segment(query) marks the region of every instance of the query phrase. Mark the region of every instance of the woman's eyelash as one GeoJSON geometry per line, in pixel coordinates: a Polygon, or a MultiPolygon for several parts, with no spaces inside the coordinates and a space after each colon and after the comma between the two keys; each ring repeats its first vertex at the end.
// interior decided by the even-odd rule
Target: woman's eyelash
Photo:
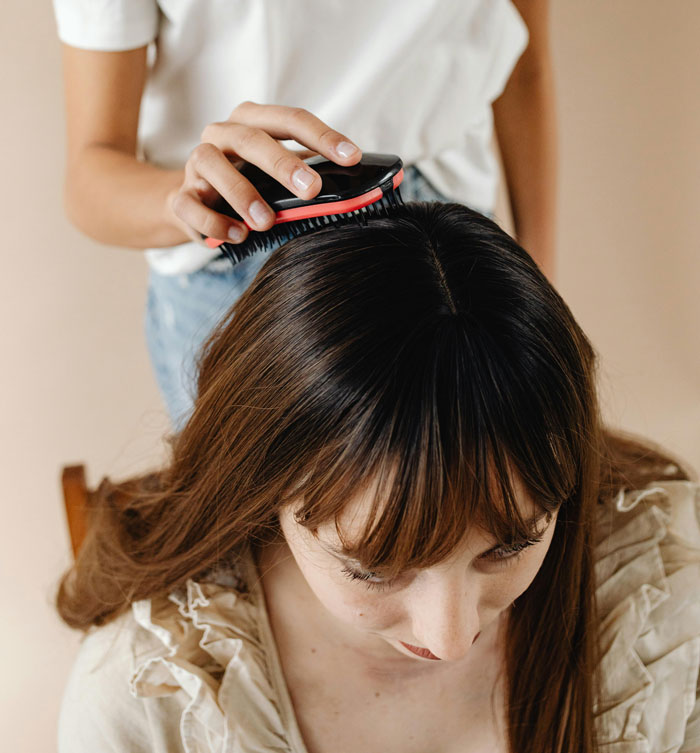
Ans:
{"type": "Polygon", "coordinates": [[[491,550],[482,555],[483,559],[491,561],[509,561],[516,560],[521,553],[527,548],[542,541],[544,537],[543,534],[538,537],[532,537],[517,543],[508,547],[499,547],[491,550]]]}
{"type": "MultiPolygon", "coordinates": [[[[481,558],[488,561],[499,563],[505,565],[510,564],[518,560],[525,549],[542,541],[544,536],[542,535],[538,537],[532,537],[507,547],[499,547],[491,550],[483,554],[481,558]]],[[[365,572],[357,571],[347,566],[340,571],[348,578],[355,581],[363,581],[368,589],[383,590],[390,587],[396,580],[396,578],[392,579],[381,580],[381,576],[373,572],[365,572]],[[373,578],[380,578],[380,580],[370,580],[373,578]]]]}
{"type": "Polygon", "coordinates": [[[364,581],[368,589],[384,590],[394,583],[395,579],[391,579],[376,581],[369,580],[372,578],[382,577],[372,572],[360,572],[346,566],[340,571],[345,575],[352,580],[364,581]]]}

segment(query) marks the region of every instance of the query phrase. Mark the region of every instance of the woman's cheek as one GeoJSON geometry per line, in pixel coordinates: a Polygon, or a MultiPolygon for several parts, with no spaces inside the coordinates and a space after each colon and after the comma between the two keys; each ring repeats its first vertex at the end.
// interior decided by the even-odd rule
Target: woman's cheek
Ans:
{"type": "Polygon", "coordinates": [[[348,616],[354,624],[377,629],[381,629],[396,622],[400,617],[400,610],[389,596],[371,597],[364,594],[347,594],[344,601],[348,616]]]}
{"type": "Polygon", "coordinates": [[[510,577],[505,578],[506,586],[508,593],[506,597],[510,603],[523,594],[532,583],[540,569],[543,563],[551,544],[551,539],[553,534],[554,524],[552,525],[546,539],[539,545],[534,547],[522,557],[521,561],[513,568],[510,577]]]}
{"type": "Polygon", "coordinates": [[[539,556],[535,558],[530,558],[519,567],[514,568],[515,572],[506,581],[504,587],[505,593],[503,599],[507,604],[511,603],[525,592],[534,579],[542,562],[543,558],[539,556]]]}
{"type": "Polygon", "coordinates": [[[340,571],[334,572],[323,571],[322,576],[317,570],[307,575],[307,579],[317,597],[327,610],[337,618],[348,624],[375,629],[391,623],[392,601],[386,594],[375,594],[362,584],[356,584],[348,580],[340,571]]]}
{"type": "Polygon", "coordinates": [[[547,537],[541,544],[526,550],[519,560],[510,565],[503,565],[501,572],[497,569],[487,574],[486,586],[483,593],[482,606],[499,611],[509,606],[520,596],[525,592],[535,578],[543,563],[551,543],[551,535],[549,531],[547,537]]]}

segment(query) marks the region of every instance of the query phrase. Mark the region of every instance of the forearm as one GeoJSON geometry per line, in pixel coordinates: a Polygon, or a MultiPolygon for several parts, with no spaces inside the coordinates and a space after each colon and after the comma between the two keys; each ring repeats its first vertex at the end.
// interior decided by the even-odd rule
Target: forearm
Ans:
{"type": "Polygon", "coordinates": [[[92,145],[83,149],[69,164],[66,177],[65,196],[66,213],[73,224],[88,236],[104,244],[140,249],[152,247],[166,247],[189,241],[185,233],[170,221],[166,198],[168,193],[182,184],[185,169],[167,170],[138,160],[130,154],[108,146],[92,145]]]}
{"type": "Polygon", "coordinates": [[[553,281],[555,274],[555,230],[558,152],[553,69],[549,55],[543,55],[536,61],[520,60],[502,96],[493,103],[494,123],[510,198],[516,239],[534,258],[547,276],[553,281]]]}

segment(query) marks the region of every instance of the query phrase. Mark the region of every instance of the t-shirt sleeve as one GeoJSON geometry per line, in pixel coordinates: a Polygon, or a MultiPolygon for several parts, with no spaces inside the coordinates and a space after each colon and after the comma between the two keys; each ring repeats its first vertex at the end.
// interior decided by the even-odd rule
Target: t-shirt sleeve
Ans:
{"type": "Polygon", "coordinates": [[[150,753],[153,749],[146,710],[143,701],[130,693],[129,680],[132,656],[128,644],[118,632],[113,622],[90,633],[83,639],[64,690],[58,721],[58,753],[150,753]]]}
{"type": "Polygon", "coordinates": [[[119,51],[142,47],[155,39],[158,31],[159,11],[156,0],[53,0],[54,13],[56,19],[58,35],[61,41],[71,46],[85,49],[107,51],[119,51]]]}

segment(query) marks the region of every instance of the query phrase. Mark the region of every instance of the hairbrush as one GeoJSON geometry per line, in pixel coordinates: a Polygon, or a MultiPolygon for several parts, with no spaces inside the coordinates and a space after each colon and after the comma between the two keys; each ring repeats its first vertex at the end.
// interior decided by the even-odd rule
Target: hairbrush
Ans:
{"type": "Polygon", "coordinates": [[[222,198],[216,210],[243,223],[250,229],[247,236],[241,243],[232,243],[202,236],[209,248],[217,248],[234,264],[259,251],[268,250],[290,235],[297,237],[334,224],[355,223],[366,226],[368,217],[385,215],[388,208],[402,204],[399,188],[404,176],[402,160],[397,155],[380,153],[364,153],[357,164],[342,167],[321,155],[309,157],[303,161],[314,168],[322,180],[322,188],[316,196],[307,200],[299,198],[271,176],[253,164],[245,162],[238,171],[252,183],[276,215],[275,224],[267,231],[254,231],[233,208],[222,198]]]}

